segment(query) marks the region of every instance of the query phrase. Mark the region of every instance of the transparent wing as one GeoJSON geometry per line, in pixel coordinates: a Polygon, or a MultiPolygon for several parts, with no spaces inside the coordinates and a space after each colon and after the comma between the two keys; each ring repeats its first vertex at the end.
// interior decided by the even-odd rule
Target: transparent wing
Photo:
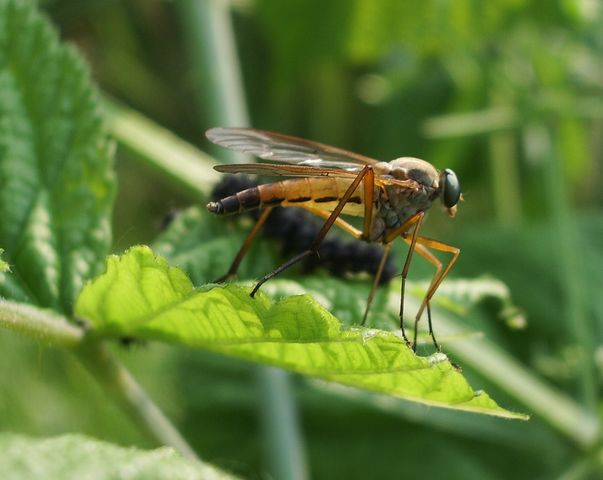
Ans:
{"type": "Polygon", "coordinates": [[[358,166],[377,163],[377,160],[359,154],[323,144],[291,136],[254,129],[238,128],[213,128],[206,132],[207,138],[212,142],[235,151],[253,155],[269,161],[290,163],[301,165],[340,168],[346,170],[358,170],[358,166]]]}
{"type": "Polygon", "coordinates": [[[338,177],[355,178],[362,167],[355,167],[355,170],[347,170],[316,167],[301,165],[274,164],[266,163],[247,163],[245,164],[227,164],[214,166],[214,169],[223,173],[240,173],[273,176],[308,177],[325,177],[323,176],[338,177]]]}
{"type": "MultiPolygon", "coordinates": [[[[273,176],[302,177],[331,177],[348,178],[352,180],[356,177],[361,169],[361,167],[356,165],[355,170],[345,170],[334,168],[326,168],[301,165],[274,164],[264,163],[247,163],[245,164],[236,164],[220,165],[214,166],[214,169],[223,173],[240,173],[273,176]]],[[[418,190],[419,184],[413,180],[400,180],[392,178],[380,176],[375,176],[374,183],[379,186],[394,185],[407,189],[418,190]]]]}

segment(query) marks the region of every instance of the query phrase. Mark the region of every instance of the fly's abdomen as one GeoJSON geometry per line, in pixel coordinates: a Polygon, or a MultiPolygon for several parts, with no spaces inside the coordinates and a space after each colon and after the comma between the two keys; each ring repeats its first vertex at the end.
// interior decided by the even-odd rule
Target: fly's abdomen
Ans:
{"type": "MultiPolygon", "coordinates": [[[[331,211],[335,209],[354,179],[338,178],[334,178],[307,178],[295,180],[289,180],[282,182],[284,188],[285,196],[282,206],[302,206],[320,210],[331,211]]],[[[345,206],[342,213],[350,215],[362,215],[364,210],[363,205],[364,197],[362,188],[357,188],[348,201],[345,206]]]]}
{"type": "Polygon", "coordinates": [[[270,184],[262,185],[246,189],[221,199],[217,201],[208,203],[207,207],[210,212],[222,215],[240,213],[260,208],[267,207],[278,206],[287,201],[290,196],[295,194],[290,185],[287,185],[290,181],[283,181],[270,184]]]}
{"type": "MultiPolygon", "coordinates": [[[[303,179],[288,180],[262,185],[247,189],[217,201],[208,203],[207,207],[210,212],[224,215],[244,212],[258,208],[280,206],[311,206],[318,209],[333,210],[347,189],[351,181],[346,179],[332,178],[301,178],[303,179]]],[[[354,194],[345,208],[343,213],[354,215],[362,215],[363,191],[359,187],[354,194]]]]}
{"type": "Polygon", "coordinates": [[[240,191],[233,195],[231,195],[217,201],[208,203],[207,208],[210,212],[221,215],[225,215],[239,213],[252,210],[261,207],[259,187],[253,187],[248,189],[240,191]]]}

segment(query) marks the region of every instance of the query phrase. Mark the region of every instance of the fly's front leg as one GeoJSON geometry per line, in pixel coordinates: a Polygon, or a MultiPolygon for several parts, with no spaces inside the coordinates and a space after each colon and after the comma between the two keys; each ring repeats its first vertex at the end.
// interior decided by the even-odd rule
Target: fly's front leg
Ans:
{"type": "MultiPolygon", "coordinates": [[[[431,253],[427,247],[420,243],[422,237],[419,237],[415,246],[415,251],[437,268],[429,287],[428,290],[434,285],[442,270],[442,264],[440,260],[431,253]]],[[[430,304],[427,300],[426,306],[428,317],[428,323],[429,333],[432,339],[434,345],[437,351],[441,351],[441,348],[437,341],[433,330],[430,304]]],[[[418,320],[420,316],[415,317],[414,330],[414,337],[413,344],[417,345],[418,320]]],[[[410,244],[410,239],[403,234],[404,241],[410,244]]]]}
{"type": "MultiPolygon", "coordinates": [[[[370,292],[367,301],[361,325],[365,325],[367,320],[369,311],[381,278],[388,257],[392,246],[391,242],[384,246],[383,252],[377,271],[373,280],[370,292]]],[[[354,237],[359,240],[366,239],[370,230],[370,224],[367,228],[365,220],[365,223],[364,231],[359,230],[347,222],[340,218],[336,218],[335,224],[354,237]]],[[[330,216],[330,212],[309,207],[301,207],[316,215],[326,219],[330,216]]],[[[371,204],[371,209],[368,214],[372,216],[372,201],[371,204]]],[[[365,191],[365,201],[367,200],[366,189],[365,191]]],[[[365,216],[366,214],[366,205],[365,207],[365,216]]]]}
{"type": "Polygon", "coordinates": [[[423,312],[428,306],[431,299],[444,279],[448,274],[460,255],[460,249],[442,242],[424,237],[418,237],[417,242],[427,248],[430,248],[442,252],[452,254],[452,257],[443,270],[439,268],[430,285],[418,312],[415,321],[418,322],[423,312]]]}
{"type": "Polygon", "coordinates": [[[425,215],[425,212],[421,211],[414,215],[401,225],[393,230],[387,233],[384,240],[386,244],[391,242],[397,237],[408,231],[408,230],[414,226],[413,232],[411,237],[410,246],[404,265],[402,272],[400,309],[399,313],[400,321],[400,327],[403,338],[407,344],[413,348],[413,351],[416,351],[416,345],[408,340],[405,332],[403,319],[404,309],[405,285],[413,254],[418,236],[419,230],[425,215]]]}
{"type": "MultiPolygon", "coordinates": [[[[372,180],[371,184],[374,184],[374,176],[372,167],[368,165],[361,170],[346,191],[334,210],[331,213],[322,227],[309,249],[297,255],[273,271],[266,275],[261,279],[257,283],[250,294],[252,298],[258,290],[265,282],[279,274],[290,267],[298,263],[311,255],[316,255],[319,259],[318,249],[322,241],[338,218],[347,203],[362,181],[367,177],[372,180]]],[[[372,185],[371,190],[375,187],[372,185]]],[[[365,213],[367,208],[365,205],[365,213]]],[[[365,192],[367,187],[365,185],[365,192]]]]}

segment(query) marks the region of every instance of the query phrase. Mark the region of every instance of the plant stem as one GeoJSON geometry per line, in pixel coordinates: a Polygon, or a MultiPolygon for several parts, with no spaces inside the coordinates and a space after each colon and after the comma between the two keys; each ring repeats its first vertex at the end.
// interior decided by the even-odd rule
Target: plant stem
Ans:
{"type": "Polygon", "coordinates": [[[507,107],[498,107],[490,109],[479,111],[463,113],[456,113],[432,117],[426,120],[422,127],[425,135],[429,138],[439,138],[462,137],[471,135],[486,134],[502,130],[507,130],[515,128],[518,121],[517,114],[514,110],[507,107]]]}
{"type": "Polygon", "coordinates": [[[603,471],[603,450],[600,445],[596,449],[581,457],[564,472],[558,477],[558,480],[580,480],[585,479],[600,478],[603,471]]]}
{"type": "MultiPolygon", "coordinates": [[[[515,140],[516,132],[506,131],[494,131],[488,139],[490,154],[489,158],[490,166],[491,187],[493,192],[494,205],[498,222],[504,226],[518,225],[521,219],[521,199],[519,187],[520,181],[516,144],[515,140]]],[[[491,94],[491,102],[493,109],[505,107],[499,106],[512,103],[503,93],[496,93],[496,86],[495,93],[491,94]]]]}
{"type": "Polygon", "coordinates": [[[195,453],[175,428],[136,382],[124,366],[98,341],[86,341],[84,330],[72,324],[64,317],[56,313],[29,305],[0,299],[0,325],[16,332],[47,343],[54,347],[61,347],[73,351],[94,377],[109,394],[112,398],[153,439],[164,445],[171,446],[188,458],[198,459],[195,453]]]}
{"type": "Polygon", "coordinates": [[[290,383],[290,376],[282,370],[270,367],[256,368],[259,386],[261,387],[261,405],[262,425],[264,429],[264,435],[267,440],[268,446],[270,470],[274,478],[282,479],[302,480],[308,477],[305,458],[305,449],[300,435],[290,434],[298,431],[296,406],[292,399],[292,395],[290,383]],[[290,425],[283,425],[282,422],[290,422],[290,425]],[[278,456],[272,452],[279,452],[278,456]]]}
{"type": "Polygon", "coordinates": [[[465,362],[489,380],[499,386],[562,433],[584,448],[590,447],[596,442],[599,432],[598,419],[570,398],[555,390],[540,379],[531,374],[525,367],[501,350],[493,343],[487,340],[451,344],[447,347],[455,356],[465,362]]]}
{"type": "MultiPolygon", "coordinates": [[[[445,350],[452,353],[454,358],[476,371],[511,395],[533,412],[537,414],[575,443],[586,449],[596,443],[600,430],[598,418],[582,406],[530,373],[528,369],[487,339],[478,340],[474,339],[468,341],[453,342],[446,346],[445,350]]],[[[460,335],[465,329],[448,312],[434,308],[438,323],[438,333],[445,335],[460,335]]],[[[393,282],[388,303],[391,310],[395,312],[399,305],[399,284],[393,282]]],[[[410,311],[417,311],[420,301],[413,297],[407,296],[410,311]]]]}
{"type": "MultiPolygon", "coordinates": [[[[245,127],[249,125],[249,120],[240,69],[230,17],[230,3],[225,0],[181,0],[176,4],[179,8],[190,61],[196,75],[197,83],[197,96],[206,115],[214,125],[245,127]]],[[[273,370],[264,371],[266,367],[258,367],[258,378],[265,397],[276,406],[268,415],[262,415],[270,457],[269,465],[274,469],[272,477],[282,479],[300,479],[307,478],[307,469],[302,450],[302,437],[299,429],[295,403],[288,386],[289,376],[285,374],[275,374],[273,370]]],[[[232,163],[244,161],[239,154],[222,149],[219,155],[224,161],[232,163]]]]}
{"type": "MultiPolygon", "coordinates": [[[[182,28],[186,44],[189,61],[193,72],[196,87],[196,96],[199,103],[199,111],[204,113],[203,117],[211,122],[211,126],[232,126],[243,127],[249,125],[249,121],[239,63],[230,17],[230,2],[226,0],[181,0],[176,4],[179,8],[182,28]]],[[[234,163],[243,161],[240,154],[224,149],[220,149],[215,152],[225,162],[234,163]]]]}
{"type": "Polygon", "coordinates": [[[219,179],[219,174],[212,169],[216,162],[213,158],[137,112],[109,100],[105,100],[105,108],[107,115],[109,129],[119,143],[136,154],[138,158],[174,181],[196,196],[207,196],[213,186],[219,179]]]}
{"type": "Polygon", "coordinates": [[[504,226],[508,226],[517,225],[521,219],[521,199],[519,191],[519,177],[514,133],[508,132],[497,132],[490,135],[489,140],[490,153],[491,185],[493,193],[495,209],[498,222],[504,226]]]}
{"type": "Polygon", "coordinates": [[[158,441],[162,445],[171,446],[187,458],[199,460],[199,458],[183,437],[141,387],[134,379],[129,372],[111,353],[106,346],[98,342],[84,342],[76,351],[78,358],[100,384],[108,395],[154,440],[158,441]]]}
{"type": "Polygon", "coordinates": [[[551,223],[551,238],[557,245],[559,253],[552,260],[558,268],[560,285],[564,302],[564,316],[570,320],[569,329],[575,343],[580,350],[578,357],[578,379],[582,401],[587,408],[594,412],[597,404],[597,385],[594,361],[593,328],[585,307],[584,295],[588,288],[582,283],[585,277],[576,230],[570,211],[565,173],[561,161],[559,142],[561,141],[551,128],[535,126],[525,129],[526,152],[533,162],[543,166],[543,181],[546,188],[546,203],[549,207],[551,223]]]}
{"type": "Polygon", "coordinates": [[[30,305],[14,302],[8,300],[0,299],[0,326],[31,337],[54,346],[68,348],[72,348],[78,345],[82,340],[84,336],[84,331],[68,322],[66,318],[52,311],[40,309],[30,305]]]}

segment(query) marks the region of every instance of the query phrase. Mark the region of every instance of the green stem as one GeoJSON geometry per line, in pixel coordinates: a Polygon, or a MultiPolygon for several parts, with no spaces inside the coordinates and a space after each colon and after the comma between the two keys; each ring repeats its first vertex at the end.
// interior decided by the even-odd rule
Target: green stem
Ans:
{"type": "MultiPolygon", "coordinates": [[[[204,113],[203,117],[211,122],[211,126],[232,126],[243,127],[249,125],[249,121],[239,63],[230,17],[230,2],[226,0],[181,0],[176,4],[179,8],[182,28],[186,44],[189,61],[194,75],[199,111],[204,113]]],[[[231,163],[242,162],[241,155],[225,149],[216,150],[217,155],[226,162],[231,163]]]]}
{"type": "Polygon", "coordinates": [[[153,439],[163,445],[171,446],[184,456],[195,460],[199,459],[194,451],[158,407],[134,379],[129,372],[111,353],[104,345],[98,342],[84,342],[76,351],[78,357],[84,365],[112,399],[117,404],[153,439]]]}
{"type": "Polygon", "coordinates": [[[73,351],[110,396],[152,439],[163,445],[171,446],[187,457],[194,459],[198,458],[192,449],[180,435],[176,429],[136,382],[124,366],[120,364],[104,345],[97,341],[86,341],[84,329],[76,327],[64,317],[48,310],[44,310],[25,304],[0,299],[0,326],[49,344],[54,347],[61,347],[73,351]]]}
{"type": "MultiPolygon", "coordinates": [[[[597,473],[601,470],[601,459],[596,459],[590,457],[582,458],[573,464],[557,478],[560,480],[585,480],[599,477],[597,473]]],[[[597,452],[600,457],[601,452],[597,452]]]]}
{"type": "Polygon", "coordinates": [[[268,460],[271,474],[274,478],[283,479],[302,480],[309,477],[306,465],[305,450],[301,435],[298,434],[297,413],[292,396],[289,374],[282,370],[270,367],[256,368],[258,380],[261,388],[261,415],[265,438],[268,444],[269,456],[268,460]]]}
{"type": "MultiPolygon", "coordinates": [[[[196,75],[198,98],[201,102],[201,109],[211,121],[213,126],[249,126],[249,121],[240,69],[230,17],[230,2],[223,0],[180,0],[177,4],[181,14],[181,22],[187,46],[190,62],[196,75]]],[[[269,371],[261,371],[266,367],[259,367],[260,385],[266,398],[274,400],[278,406],[267,416],[261,416],[267,422],[264,429],[267,434],[266,442],[269,446],[270,466],[276,470],[271,473],[273,477],[283,479],[301,479],[307,477],[307,470],[301,447],[303,443],[299,429],[294,400],[288,387],[289,377],[283,374],[276,375],[269,371]]],[[[239,154],[222,149],[218,154],[226,162],[234,163],[244,161],[239,154]]]]}
{"type": "Polygon", "coordinates": [[[171,179],[195,196],[207,196],[212,187],[219,179],[219,174],[212,169],[216,162],[213,158],[142,115],[113,101],[105,100],[105,107],[109,129],[120,145],[135,153],[140,160],[171,179]]]}
{"type": "Polygon", "coordinates": [[[13,302],[8,300],[0,299],[0,326],[49,344],[53,346],[68,348],[72,348],[78,345],[82,340],[84,336],[84,330],[79,328],[68,322],[66,318],[51,311],[37,308],[30,305],[13,302]]]}
{"type": "Polygon", "coordinates": [[[499,223],[505,226],[515,225],[519,223],[521,219],[521,199],[519,189],[520,184],[515,140],[514,133],[506,132],[495,132],[489,138],[491,177],[491,187],[493,192],[496,215],[499,223]]]}
{"type": "Polygon", "coordinates": [[[518,122],[517,114],[514,110],[507,107],[499,107],[486,110],[463,113],[454,113],[430,118],[423,123],[423,130],[426,136],[430,138],[439,138],[462,137],[470,135],[485,134],[503,130],[507,130],[515,128],[518,122]]]}
{"type": "MultiPolygon", "coordinates": [[[[496,215],[499,223],[505,226],[516,225],[521,221],[521,213],[520,178],[515,137],[517,133],[508,130],[494,131],[489,137],[491,177],[491,187],[493,192],[496,215]]],[[[496,86],[495,91],[491,96],[492,110],[505,108],[499,105],[511,104],[510,100],[504,94],[496,93],[496,86]]]]}
{"type": "Polygon", "coordinates": [[[450,344],[447,348],[457,358],[479,372],[486,378],[496,384],[550,424],[583,448],[589,448],[596,442],[599,434],[599,425],[597,417],[584,409],[570,398],[557,391],[540,379],[531,374],[528,369],[501,350],[493,343],[487,340],[450,344]]]}
{"type": "MultiPolygon", "coordinates": [[[[600,428],[598,417],[529,372],[527,368],[487,339],[456,342],[445,346],[445,350],[451,352],[453,357],[459,360],[461,364],[473,369],[514,397],[532,412],[538,415],[551,425],[584,449],[591,447],[598,439],[600,428]]],[[[443,310],[435,309],[434,315],[437,319],[439,333],[445,335],[460,335],[466,330],[459,321],[443,310]]],[[[399,284],[393,282],[388,303],[392,312],[396,312],[399,306],[399,284]]],[[[419,304],[418,298],[408,296],[409,311],[417,311],[419,304]]]]}
{"type": "Polygon", "coordinates": [[[585,277],[579,243],[576,234],[576,228],[570,210],[565,173],[561,161],[560,149],[558,145],[559,139],[552,129],[539,126],[535,126],[526,130],[525,136],[528,155],[532,157],[532,161],[543,165],[543,179],[546,190],[546,203],[549,207],[551,222],[551,239],[556,242],[559,254],[553,259],[558,269],[564,304],[564,317],[570,320],[568,326],[575,343],[581,349],[578,358],[578,378],[582,400],[589,410],[595,411],[597,403],[597,383],[594,362],[594,347],[591,321],[585,307],[584,293],[589,289],[582,283],[585,277]]]}

